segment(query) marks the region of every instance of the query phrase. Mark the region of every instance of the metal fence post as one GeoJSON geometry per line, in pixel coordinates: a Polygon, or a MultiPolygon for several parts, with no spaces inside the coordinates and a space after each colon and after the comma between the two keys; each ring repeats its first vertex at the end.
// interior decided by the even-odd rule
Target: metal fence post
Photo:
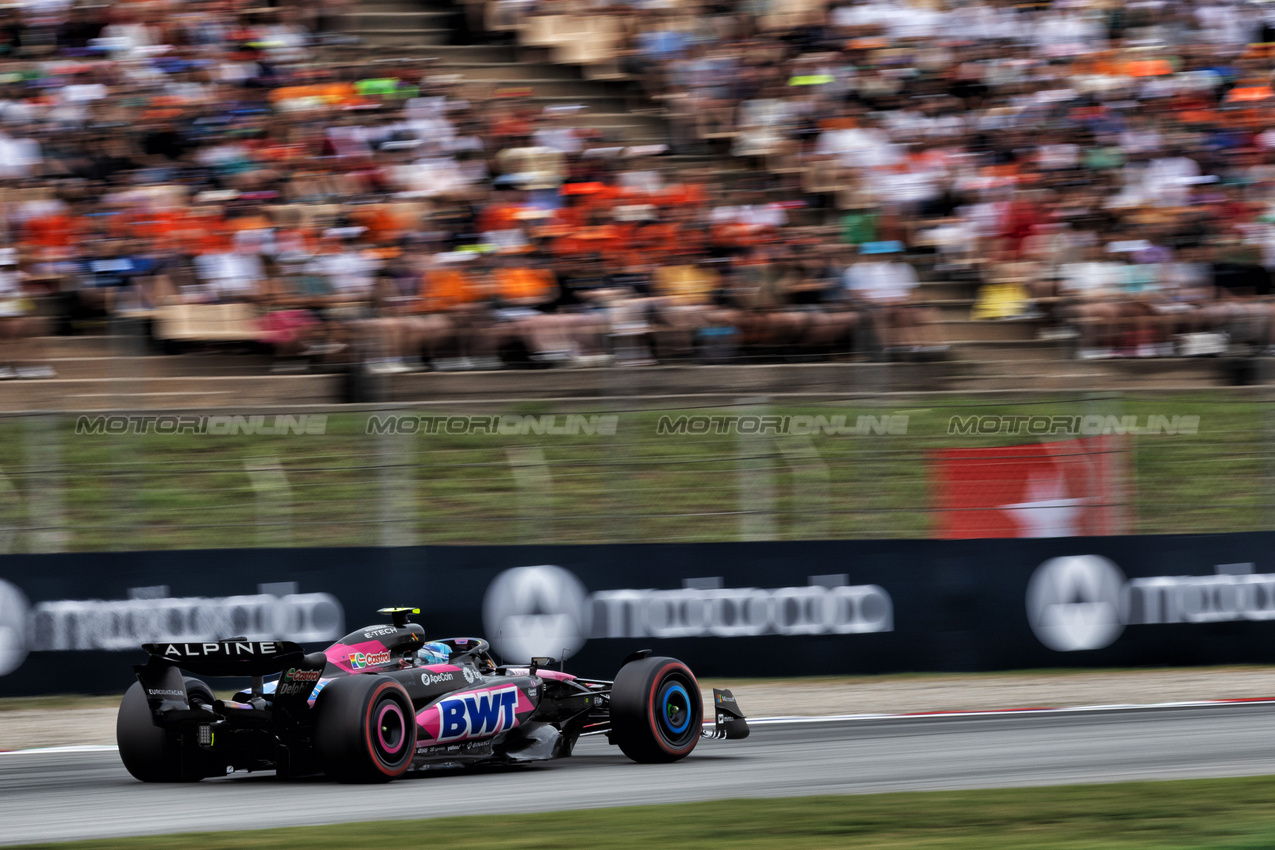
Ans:
{"type": "Polygon", "coordinates": [[[26,549],[34,553],[53,553],[65,551],[70,535],[65,508],[65,485],[62,467],[62,435],[59,416],[54,413],[25,417],[26,472],[25,479],[28,536],[26,549]]]}
{"type": "Polygon", "coordinates": [[[21,539],[22,521],[22,494],[5,473],[0,468],[0,554],[18,553],[21,539]]]}
{"type": "Polygon", "coordinates": [[[244,460],[244,466],[257,497],[257,533],[259,546],[292,546],[292,491],[282,466],[276,457],[263,457],[244,460]]]}
{"type": "Polygon", "coordinates": [[[1265,497],[1264,525],[1266,529],[1275,529],[1275,388],[1267,383],[1260,398],[1263,412],[1260,425],[1263,431],[1262,440],[1264,449],[1265,497]]]}
{"type": "MultiPolygon", "coordinates": [[[[380,489],[380,540],[382,546],[411,546],[416,544],[416,513],[415,509],[416,457],[417,444],[414,435],[400,433],[398,428],[387,428],[382,430],[377,442],[380,489]]],[[[393,417],[401,411],[381,411],[393,417]]]]}
{"type": "MultiPolygon", "coordinates": [[[[771,454],[773,449],[769,437],[758,433],[748,433],[754,429],[744,424],[748,421],[742,416],[736,429],[737,479],[739,514],[739,538],[744,541],[758,541],[777,539],[777,527],[775,513],[775,486],[771,454]]],[[[764,415],[769,399],[742,400],[740,411],[743,416],[764,415]]]]}
{"type": "MultiPolygon", "coordinates": [[[[143,517],[144,501],[141,496],[146,480],[145,453],[138,451],[137,440],[141,439],[141,432],[130,428],[112,439],[111,502],[112,508],[107,519],[114,532],[109,536],[111,550],[145,548],[144,543],[139,545],[139,521],[143,517]]],[[[109,357],[107,365],[111,391],[115,397],[112,412],[131,414],[147,412],[134,406],[145,396],[147,366],[145,357],[147,346],[143,327],[137,320],[112,314],[107,320],[106,328],[109,357]]]]}
{"type": "Polygon", "coordinates": [[[534,446],[516,446],[507,448],[506,452],[519,493],[519,510],[522,538],[524,542],[553,542],[553,486],[552,475],[541,448],[534,446]]]}
{"type": "Polygon", "coordinates": [[[791,500],[793,514],[789,524],[790,535],[797,539],[828,538],[830,499],[829,483],[830,477],[829,467],[823,460],[809,437],[797,436],[776,438],[776,444],[788,463],[791,474],[792,495],[791,500]]]}

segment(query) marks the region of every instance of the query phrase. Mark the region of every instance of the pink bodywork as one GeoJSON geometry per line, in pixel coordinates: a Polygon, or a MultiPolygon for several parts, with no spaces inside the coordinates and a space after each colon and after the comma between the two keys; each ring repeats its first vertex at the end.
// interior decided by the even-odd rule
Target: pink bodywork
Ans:
{"type": "Polygon", "coordinates": [[[351,665],[350,657],[360,652],[366,655],[389,651],[387,647],[381,642],[376,640],[372,640],[352,645],[335,644],[324,651],[328,662],[348,672],[357,672],[351,665]]]}
{"type": "Polygon", "coordinates": [[[417,722],[431,741],[439,740],[443,722],[444,704],[450,704],[457,700],[463,701],[466,697],[494,699],[496,694],[512,688],[516,693],[512,723],[506,725],[502,722],[494,729],[488,729],[482,734],[475,734],[467,718],[466,731],[458,736],[453,735],[447,738],[448,742],[485,737],[517,727],[520,723],[521,718],[534,711],[535,707],[522,690],[512,683],[497,685],[488,684],[474,689],[449,693],[417,713],[417,722]]]}
{"type": "MultiPolygon", "coordinates": [[[[549,680],[560,681],[573,681],[577,678],[571,674],[541,668],[536,671],[535,675],[540,678],[549,680]]],[[[530,668],[507,668],[508,675],[530,675],[530,668]]]]}

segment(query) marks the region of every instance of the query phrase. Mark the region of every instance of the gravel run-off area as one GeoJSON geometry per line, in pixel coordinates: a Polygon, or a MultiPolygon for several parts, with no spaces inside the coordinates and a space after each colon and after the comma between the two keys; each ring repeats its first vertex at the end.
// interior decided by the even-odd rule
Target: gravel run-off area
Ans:
{"type": "MultiPolygon", "coordinates": [[[[1138,704],[1225,699],[1275,697],[1275,668],[1242,667],[1094,672],[890,676],[772,681],[703,680],[705,695],[709,698],[711,686],[731,688],[745,712],[752,717],[911,713],[916,712],[1138,704]]],[[[71,707],[7,710],[0,703],[0,750],[84,744],[114,744],[115,708],[106,707],[71,707]]]]}

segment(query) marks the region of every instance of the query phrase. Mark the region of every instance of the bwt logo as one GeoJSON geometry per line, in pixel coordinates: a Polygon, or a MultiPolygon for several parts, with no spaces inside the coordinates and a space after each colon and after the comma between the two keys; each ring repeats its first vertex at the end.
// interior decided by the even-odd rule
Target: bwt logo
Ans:
{"type": "Polygon", "coordinates": [[[482,691],[442,700],[437,707],[439,723],[438,742],[445,742],[488,737],[517,726],[516,711],[518,700],[518,688],[511,685],[498,689],[482,691]]]}

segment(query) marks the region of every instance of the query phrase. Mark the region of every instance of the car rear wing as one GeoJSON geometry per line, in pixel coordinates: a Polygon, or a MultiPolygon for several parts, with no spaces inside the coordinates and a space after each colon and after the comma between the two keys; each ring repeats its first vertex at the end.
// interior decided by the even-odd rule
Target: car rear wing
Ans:
{"type": "MultiPolygon", "coordinates": [[[[287,641],[251,641],[234,639],[214,642],[145,644],[142,648],[150,655],[147,663],[133,668],[144,691],[155,723],[162,726],[201,725],[209,722],[208,712],[192,706],[181,670],[204,676],[251,676],[254,708],[261,710],[255,701],[262,696],[262,677],[286,671],[277,689],[277,697],[285,704],[293,703],[295,708],[302,708],[318,680],[326,661],[322,653],[306,654],[300,645],[287,641]]],[[[250,712],[241,712],[238,717],[243,720],[250,712]]]]}
{"type": "Polygon", "coordinates": [[[151,657],[198,675],[211,676],[262,676],[281,672],[290,666],[300,664],[306,654],[301,646],[291,641],[266,641],[225,640],[212,642],[146,644],[142,647],[151,657]]]}

